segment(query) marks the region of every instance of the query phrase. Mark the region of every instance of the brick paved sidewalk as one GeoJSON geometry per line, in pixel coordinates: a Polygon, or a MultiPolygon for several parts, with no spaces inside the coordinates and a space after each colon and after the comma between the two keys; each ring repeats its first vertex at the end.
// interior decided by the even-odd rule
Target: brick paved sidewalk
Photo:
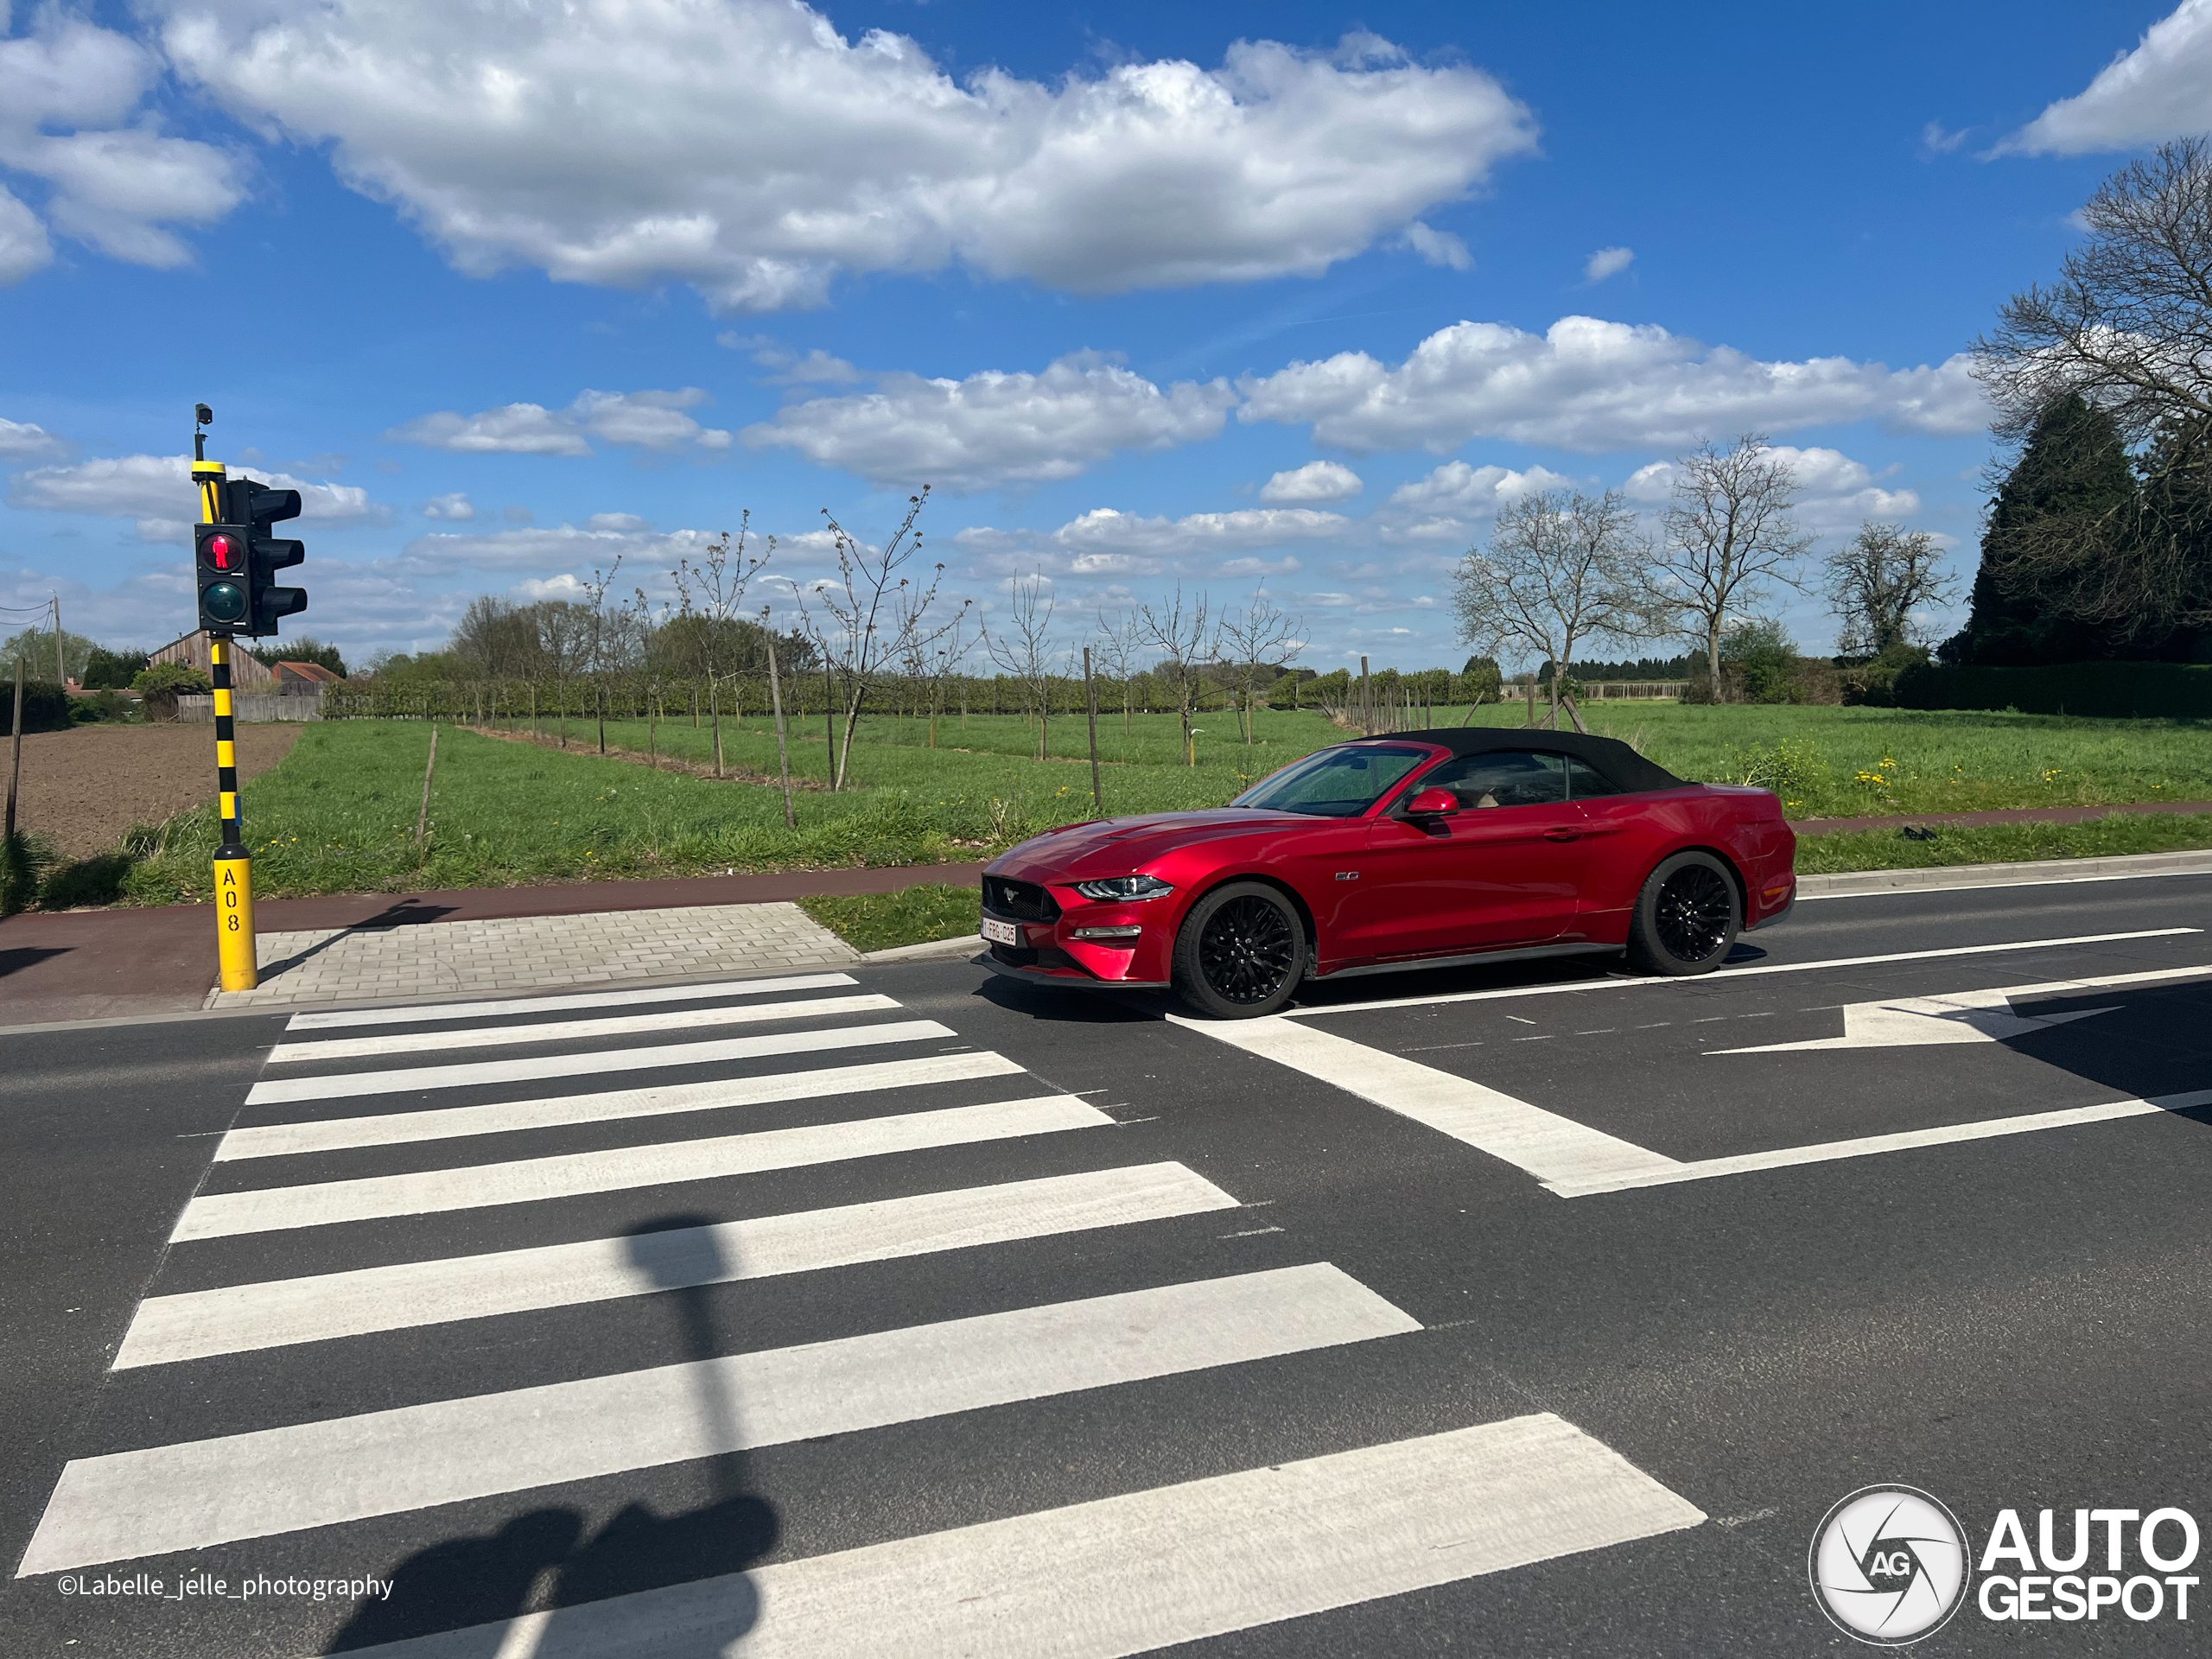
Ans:
{"type": "Polygon", "coordinates": [[[205,1007],[219,1008],[526,991],[634,978],[722,974],[736,975],[851,963],[858,954],[792,903],[772,902],[333,929],[261,934],[258,942],[262,981],[255,991],[207,993],[205,1007]]]}

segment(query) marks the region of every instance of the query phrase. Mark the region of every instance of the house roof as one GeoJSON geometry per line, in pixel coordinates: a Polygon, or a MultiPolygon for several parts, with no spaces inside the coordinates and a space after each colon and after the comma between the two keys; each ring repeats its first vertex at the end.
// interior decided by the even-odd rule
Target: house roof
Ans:
{"type": "Polygon", "coordinates": [[[326,683],[339,683],[342,677],[321,664],[283,660],[274,665],[277,671],[302,678],[326,683]]]}

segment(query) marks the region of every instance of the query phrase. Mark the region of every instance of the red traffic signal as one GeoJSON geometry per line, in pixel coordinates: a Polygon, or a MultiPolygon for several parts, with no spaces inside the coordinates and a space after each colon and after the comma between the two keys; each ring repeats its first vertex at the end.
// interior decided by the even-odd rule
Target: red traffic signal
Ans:
{"type": "Polygon", "coordinates": [[[238,540],[229,534],[219,532],[207,537],[202,545],[204,562],[209,569],[226,572],[238,572],[245,567],[243,550],[238,540]]]}

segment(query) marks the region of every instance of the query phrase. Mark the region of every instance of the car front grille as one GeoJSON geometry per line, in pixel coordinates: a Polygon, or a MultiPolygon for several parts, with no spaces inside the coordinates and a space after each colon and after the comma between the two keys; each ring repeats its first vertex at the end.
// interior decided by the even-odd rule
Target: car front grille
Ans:
{"type": "Polygon", "coordinates": [[[995,915],[1017,921],[1035,924],[1052,924],[1060,920],[1061,910],[1046,889],[1039,885],[1001,877],[985,876],[982,883],[983,908],[995,915]]]}

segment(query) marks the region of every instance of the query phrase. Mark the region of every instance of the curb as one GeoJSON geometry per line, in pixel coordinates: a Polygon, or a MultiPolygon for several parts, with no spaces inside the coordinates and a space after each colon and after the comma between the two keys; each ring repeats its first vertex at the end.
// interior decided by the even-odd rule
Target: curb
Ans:
{"type": "Polygon", "coordinates": [[[1802,900],[1870,895],[1886,893],[1937,891],[2097,881],[2212,873],[2212,850],[2191,850],[2170,853],[1802,875],[1798,878],[1797,898],[1802,900]]]}
{"type": "Polygon", "coordinates": [[[902,962],[964,959],[978,951],[982,942],[976,936],[964,935],[957,938],[886,949],[861,954],[858,960],[864,964],[892,963],[902,962]]]}

